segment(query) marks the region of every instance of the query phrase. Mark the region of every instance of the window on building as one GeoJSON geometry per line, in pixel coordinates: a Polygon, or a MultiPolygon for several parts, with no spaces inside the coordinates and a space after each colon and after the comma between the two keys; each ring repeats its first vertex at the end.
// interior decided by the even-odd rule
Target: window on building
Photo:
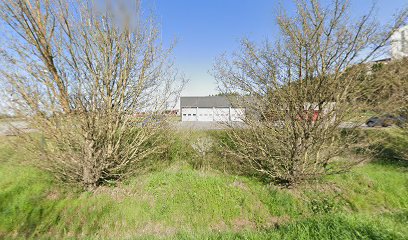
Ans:
{"type": "Polygon", "coordinates": [[[183,114],[183,116],[187,116],[187,114],[183,114]]]}

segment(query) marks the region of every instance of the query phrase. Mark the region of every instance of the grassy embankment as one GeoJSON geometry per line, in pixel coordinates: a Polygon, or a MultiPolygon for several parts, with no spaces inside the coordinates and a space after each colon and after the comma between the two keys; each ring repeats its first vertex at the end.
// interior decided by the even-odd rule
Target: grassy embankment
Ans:
{"type": "MultiPolygon", "coordinates": [[[[21,165],[21,161],[31,158],[29,154],[10,145],[2,138],[0,144],[0,238],[84,238],[88,239],[147,238],[252,239],[408,239],[408,163],[395,160],[397,150],[407,146],[407,140],[394,129],[383,133],[391,136],[394,141],[384,146],[388,149],[380,157],[371,163],[358,167],[349,173],[325,178],[318,182],[307,184],[291,189],[280,189],[273,186],[269,186],[253,177],[239,175],[227,170],[229,163],[213,154],[198,164],[194,164],[200,158],[185,144],[192,140],[181,137],[173,142],[173,146],[163,167],[148,171],[121,184],[99,188],[95,193],[83,192],[69,186],[61,186],[54,181],[51,176],[32,167],[21,165]]],[[[207,134],[203,132],[194,134],[193,139],[207,134]]]]}

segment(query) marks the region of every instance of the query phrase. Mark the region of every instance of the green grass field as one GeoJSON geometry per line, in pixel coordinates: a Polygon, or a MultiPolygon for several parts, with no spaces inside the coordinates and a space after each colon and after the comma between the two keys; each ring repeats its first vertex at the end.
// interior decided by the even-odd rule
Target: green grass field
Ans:
{"type": "MultiPolygon", "coordinates": [[[[181,142],[174,141],[174,148],[169,156],[172,160],[160,167],[146,172],[114,186],[102,186],[94,192],[83,192],[71,186],[61,186],[47,173],[21,163],[31,155],[2,139],[0,145],[0,239],[143,239],[325,239],[408,239],[408,164],[386,151],[372,162],[358,167],[349,173],[330,177],[290,189],[282,189],[268,185],[250,176],[245,176],[222,170],[226,165],[214,155],[210,156],[207,164],[193,165],[199,159],[191,149],[183,149],[181,142]]],[[[388,141],[387,149],[391,149],[404,147],[405,138],[395,130],[389,130],[389,137],[396,142],[388,141]]],[[[196,138],[207,134],[203,132],[194,134],[191,138],[196,138]]],[[[181,137],[178,141],[187,141],[181,137]]]]}

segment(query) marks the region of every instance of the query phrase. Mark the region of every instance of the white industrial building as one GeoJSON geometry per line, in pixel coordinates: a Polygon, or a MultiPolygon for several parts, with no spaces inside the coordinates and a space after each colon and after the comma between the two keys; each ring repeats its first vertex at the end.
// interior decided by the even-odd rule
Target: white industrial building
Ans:
{"type": "Polygon", "coordinates": [[[404,57],[408,57],[408,25],[397,30],[391,37],[391,55],[393,59],[400,59],[404,57]]]}
{"type": "Polygon", "coordinates": [[[243,120],[245,113],[245,109],[235,107],[230,103],[226,97],[222,96],[210,96],[206,97],[180,97],[180,110],[181,118],[183,122],[187,121],[218,122],[239,122],[243,120]]]}

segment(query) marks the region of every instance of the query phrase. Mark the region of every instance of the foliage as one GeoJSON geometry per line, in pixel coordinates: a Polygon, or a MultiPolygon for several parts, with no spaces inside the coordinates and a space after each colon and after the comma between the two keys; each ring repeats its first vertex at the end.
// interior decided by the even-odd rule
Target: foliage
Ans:
{"type": "Polygon", "coordinates": [[[192,143],[191,144],[192,148],[195,150],[201,160],[199,166],[201,168],[203,168],[206,161],[207,156],[213,147],[213,140],[209,137],[200,137],[202,138],[198,138],[192,143]]]}
{"type": "MultiPolygon", "coordinates": [[[[367,107],[370,110],[376,111],[379,114],[387,113],[402,117],[406,121],[400,124],[402,131],[395,131],[393,135],[397,135],[400,144],[394,144],[393,154],[396,159],[402,161],[408,161],[408,144],[406,140],[408,133],[408,68],[406,67],[408,63],[408,58],[404,58],[402,59],[395,59],[389,62],[384,63],[380,65],[374,65],[372,68],[372,73],[367,76],[370,85],[363,88],[362,92],[365,93],[362,96],[370,100],[367,107]]],[[[386,147],[385,151],[390,151],[390,149],[386,147]]]]}
{"type": "Polygon", "coordinates": [[[367,103],[367,108],[380,114],[400,114],[408,116],[408,83],[406,80],[408,77],[408,70],[406,66],[408,65],[408,58],[401,59],[395,59],[389,62],[375,64],[371,66],[370,74],[367,74],[365,82],[362,86],[361,93],[361,97],[364,102],[367,103]]]}
{"type": "MultiPolygon", "coordinates": [[[[196,171],[183,161],[183,157],[194,156],[195,151],[178,156],[162,168],[140,174],[114,186],[101,186],[92,192],[83,192],[78,188],[58,185],[50,175],[40,170],[20,164],[27,155],[25,151],[17,151],[3,140],[0,146],[0,238],[64,238],[87,239],[135,238],[148,239],[164,238],[175,239],[191,238],[202,239],[268,239],[272,237],[280,239],[314,239],[318,238],[345,239],[405,239],[408,235],[406,227],[408,216],[407,165],[391,162],[380,155],[379,159],[344,174],[332,176],[319,181],[300,185],[292,189],[283,189],[268,185],[249,176],[237,176],[230,170],[223,173],[209,168],[196,171]]],[[[398,143],[398,129],[390,129],[383,133],[390,134],[390,141],[384,142],[389,148],[398,143]]],[[[225,134],[209,132],[212,137],[225,134]]],[[[196,138],[204,137],[204,132],[196,134],[196,138]]],[[[367,135],[372,138],[378,135],[367,135]]]]}

